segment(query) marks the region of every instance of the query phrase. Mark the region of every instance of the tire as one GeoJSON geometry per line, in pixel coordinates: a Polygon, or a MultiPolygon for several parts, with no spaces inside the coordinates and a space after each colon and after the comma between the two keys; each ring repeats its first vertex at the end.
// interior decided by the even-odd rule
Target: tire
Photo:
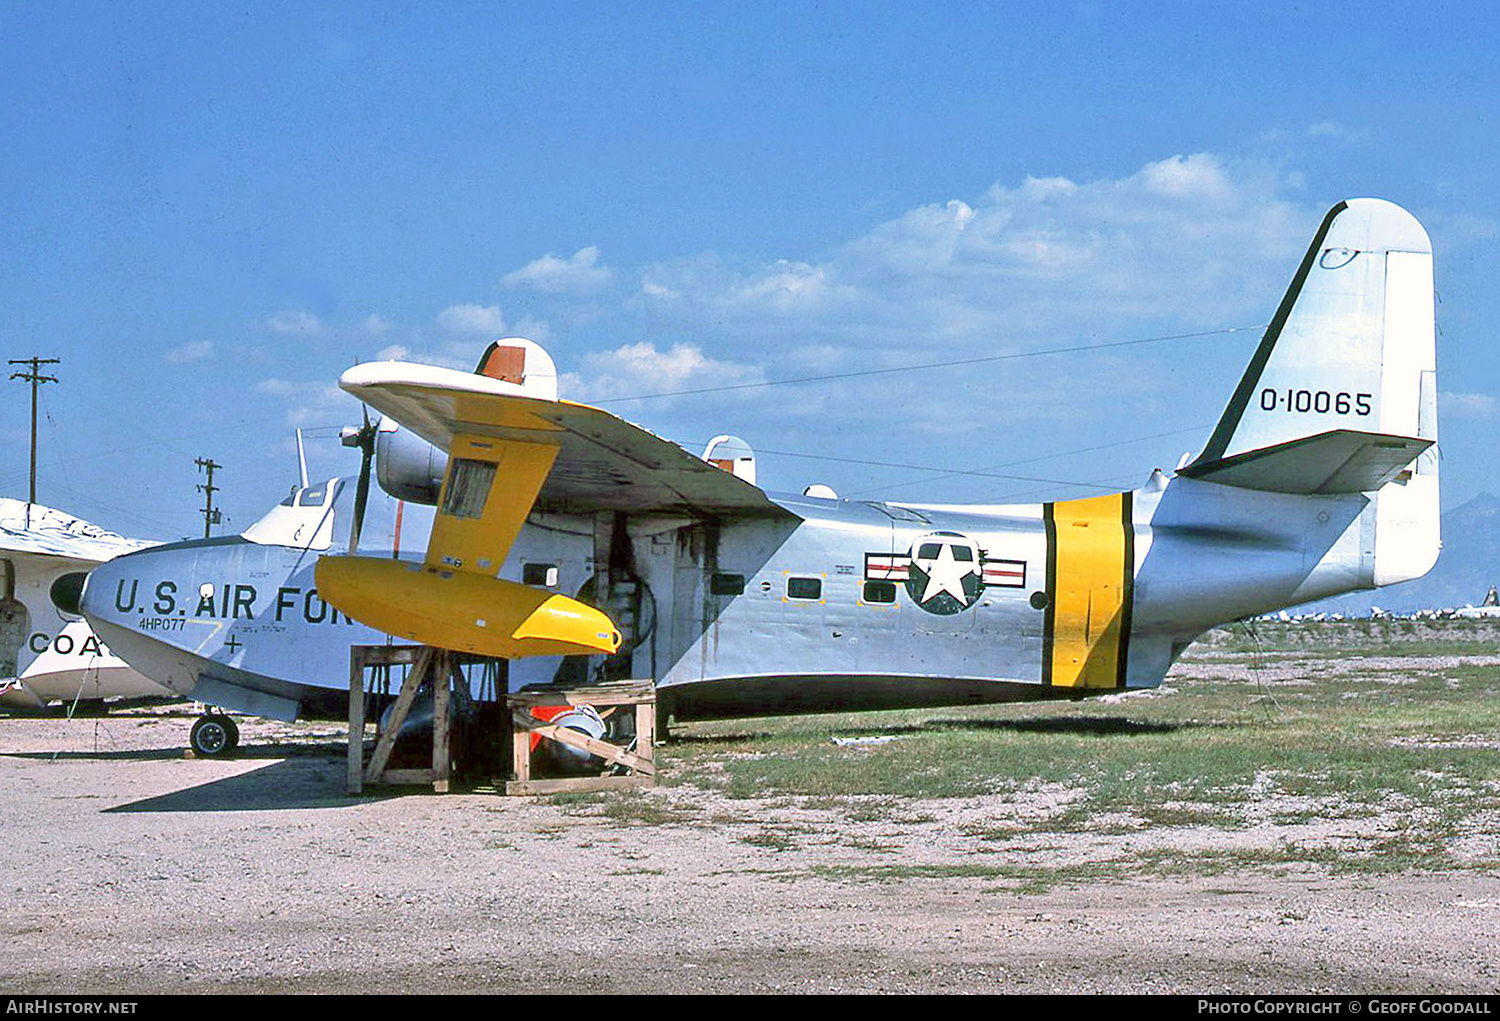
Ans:
{"type": "Polygon", "coordinates": [[[228,717],[221,714],[208,714],[197,718],[190,732],[190,745],[195,755],[208,758],[222,758],[231,753],[238,744],[238,736],[237,727],[228,717]]]}

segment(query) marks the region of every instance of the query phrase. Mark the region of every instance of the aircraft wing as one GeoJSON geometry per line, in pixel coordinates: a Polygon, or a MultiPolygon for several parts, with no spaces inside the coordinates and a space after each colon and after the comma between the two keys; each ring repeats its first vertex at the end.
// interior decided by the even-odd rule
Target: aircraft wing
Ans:
{"type": "Polygon", "coordinates": [[[428,366],[388,362],[356,366],[341,377],[340,387],[448,453],[448,465],[423,564],[356,556],[320,558],[317,569],[318,589],[330,603],[369,626],[438,647],[501,657],[613,653],[622,641],[619,631],[604,612],[559,593],[498,578],[510,549],[532,509],[588,514],[606,510],[713,517],[732,515],[790,515],[750,483],[600,409],[540,396],[507,379],[428,366]]]}
{"type": "Polygon", "coordinates": [[[37,557],[52,560],[62,559],[85,565],[102,563],[122,554],[155,545],[151,542],[127,539],[58,510],[38,504],[27,505],[24,501],[0,497],[0,552],[15,558],[37,557]]]}
{"type": "Polygon", "coordinates": [[[582,513],[605,510],[685,515],[695,517],[751,516],[792,517],[791,513],[770,500],[762,490],[676,445],[599,408],[565,401],[541,399],[516,393],[513,385],[476,374],[429,366],[389,362],[359,365],[342,374],[340,387],[456,457],[455,438],[466,436],[555,447],[557,454],[535,498],[535,510],[582,513]]]}

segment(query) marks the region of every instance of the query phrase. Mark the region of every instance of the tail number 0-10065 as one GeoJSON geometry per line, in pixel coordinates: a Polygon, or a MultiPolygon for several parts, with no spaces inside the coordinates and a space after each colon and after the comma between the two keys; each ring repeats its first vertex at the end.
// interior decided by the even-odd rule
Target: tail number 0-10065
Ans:
{"type": "Polygon", "coordinates": [[[1260,405],[1263,411],[1277,411],[1325,414],[1331,412],[1342,415],[1354,413],[1360,416],[1370,415],[1372,394],[1340,392],[1264,388],[1260,395],[1260,405]]]}

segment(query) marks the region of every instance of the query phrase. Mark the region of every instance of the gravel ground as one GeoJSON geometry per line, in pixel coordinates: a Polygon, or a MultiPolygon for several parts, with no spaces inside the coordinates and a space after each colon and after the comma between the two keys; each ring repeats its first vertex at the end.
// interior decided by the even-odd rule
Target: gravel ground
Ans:
{"type": "MultiPolygon", "coordinates": [[[[0,915],[0,992],[11,994],[258,992],[737,992],[1494,993],[1500,990],[1500,878],[1476,872],[1351,878],[1249,871],[1201,878],[1134,876],[1026,895],[973,877],[869,881],[869,867],[916,859],[939,862],[962,820],[1000,809],[979,799],[919,807],[910,821],[859,823],[774,802],[723,801],[693,787],[649,790],[639,796],[674,821],[630,826],[601,815],[598,807],[482,794],[345,796],[340,727],[243,721],[244,757],[231,761],[190,760],[181,753],[192,714],[166,706],[79,720],[0,718],[0,779],[7,866],[0,915]],[[747,842],[747,826],[785,837],[747,842]]],[[[1094,849],[1078,847],[997,846],[1001,856],[1064,855],[1086,861],[1094,849]]]]}

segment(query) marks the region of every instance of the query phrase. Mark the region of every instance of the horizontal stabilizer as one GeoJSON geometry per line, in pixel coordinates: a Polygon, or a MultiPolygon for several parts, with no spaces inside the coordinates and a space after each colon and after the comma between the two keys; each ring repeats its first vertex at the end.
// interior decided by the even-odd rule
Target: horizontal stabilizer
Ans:
{"type": "Polygon", "coordinates": [[[1257,490],[1300,495],[1375,492],[1396,478],[1434,442],[1427,439],[1345,430],[1334,430],[1207,462],[1197,462],[1182,469],[1178,474],[1199,480],[1257,490]]]}

